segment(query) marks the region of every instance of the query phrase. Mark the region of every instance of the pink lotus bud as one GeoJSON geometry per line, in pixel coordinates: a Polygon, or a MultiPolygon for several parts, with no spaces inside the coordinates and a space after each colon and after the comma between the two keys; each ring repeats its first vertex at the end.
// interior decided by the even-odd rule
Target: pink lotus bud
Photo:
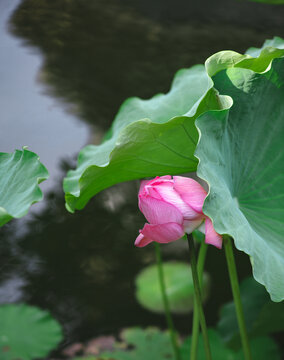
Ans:
{"type": "Polygon", "coordinates": [[[153,241],[161,243],[168,243],[179,239],[186,233],[190,233],[201,225],[205,221],[205,242],[214,245],[220,249],[222,246],[222,237],[215,231],[211,220],[203,214],[202,207],[207,194],[203,187],[193,179],[179,176],[172,177],[168,175],[149,180],[145,180],[141,182],[138,198],[139,198],[139,208],[149,222],[145,224],[135,242],[135,246],[142,247],[153,241]]]}

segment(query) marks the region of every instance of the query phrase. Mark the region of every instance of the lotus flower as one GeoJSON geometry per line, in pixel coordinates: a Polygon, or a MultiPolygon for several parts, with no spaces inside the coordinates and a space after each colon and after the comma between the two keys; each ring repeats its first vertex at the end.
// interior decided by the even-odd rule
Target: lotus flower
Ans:
{"type": "Polygon", "coordinates": [[[142,247],[154,241],[161,243],[168,243],[179,239],[186,233],[190,233],[205,222],[205,242],[220,248],[222,247],[222,237],[214,229],[211,219],[204,215],[202,209],[207,193],[203,187],[197,182],[190,178],[178,176],[172,177],[168,175],[167,176],[157,177],[151,180],[142,180],[138,196],[139,200],[139,208],[149,222],[145,224],[135,242],[135,246],[142,247]]]}

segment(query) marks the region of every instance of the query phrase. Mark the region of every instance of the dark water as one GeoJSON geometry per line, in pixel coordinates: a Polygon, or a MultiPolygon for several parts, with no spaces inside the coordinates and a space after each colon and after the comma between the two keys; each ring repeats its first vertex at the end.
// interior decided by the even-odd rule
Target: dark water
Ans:
{"type": "MultiPolygon", "coordinates": [[[[284,8],[240,1],[181,1],[71,0],[26,0],[22,1],[0,0],[1,19],[6,26],[0,39],[2,66],[0,87],[4,100],[1,109],[1,151],[13,151],[14,147],[28,145],[39,154],[51,173],[52,181],[46,187],[44,203],[24,222],[12,222],[1,229],[0,256],[0,302],[24,301],[50,310],[65,328],[65,343],[105,333],[115,333],[123,327],[135,325],[157,325],[165,328],[164,318],[142,309],[134,299],[134,277],[144,266],[154,261],[154,250],[152,246],[142,249],[134,248],[133,243],[144,221],[137,209],[137,182],[120,184],[97,195],[84,210],[72,215],[66,212],[61,184],[65,172],[74,165],[78,151],[87,141],[98,143],[111,122],[122,101],[129,96],[149,97],[158,92],[167,92],[174,73],[179,68],[201,63],[214,52],[225,49],[232,49],[243,53],[249,46],[260,46],[265,39],[277,35],[283,37],[284,8]]],[[[211,247],[205,267],[212,277],[212,295],[206,307],[209,325],[215,325],[220,305],[231,297],[223,252],[211,247]]],[[[163,246],[165,259],[187,260],[186,246],[181,242],[163,246]]],[[[240,277],[250,274],[250,264],[247,256],[237,253],[240,277]]],[[[176,320],[179,331],[188,332],[191,320],[189,316],[177,316],[176,320]]]]}

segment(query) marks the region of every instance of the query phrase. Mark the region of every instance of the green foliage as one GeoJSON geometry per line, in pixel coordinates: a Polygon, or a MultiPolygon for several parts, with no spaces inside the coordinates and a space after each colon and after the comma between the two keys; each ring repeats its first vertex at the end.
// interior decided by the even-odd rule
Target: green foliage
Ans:
{"type": "Polygon", "coordinates": [[[4,305],[0,307],[0,356],[1,360],[16,360],[14,359],[29,360],[45,357],[51,350],[55,348],[62,339],[62,334],[60,325],[51,317],[49,313],[34,307],[21,304],[22,305],[15,305],[4,305]]]}
{"type": "MultiPolygon", "coordinates": [[[[138,328],[131,328],[125,330],[122,335],[123,342],[117,344],[117,349],[111,352],[105,352],[97,356],[89,356],[73,359],[76,360],[159,360],[174,359],[173,353],[171,349],[171,345],[169,335],[153,328],[149,328],[145,330],[138,328]]],[[[253,359],[262,360],[272,359],[273,360],[280,360],[281,358],[279,349],[275,342],[270,337],[260,337],[252,340],[251,345],[252,355],[253,359]]],[[[209,329],[209,337],[213,359],[220,360],[244,360],[242,350],[235,351],[226,347],[218,333],[214,329],[209,329]]],[[[182,360],[188,360],[190,352],[190,348],[191,336],[181,345],[180,351],[182,360]]],[[[206,360],[202,336],[200,336],[198,346],[198,360],[206,360]]]]}
{"type": "Polygon", "coordinates": [[[221,234],[229,234],[234,238],[237,248],[251,256],[255,280],[265,285],[273,300],[278,302],[284,298],[284,244],[283,240],[284,224],[283,190],[284,172],[284,154],[283,149],[284,127],[283,119],[284,107],[283,67],[284,41],[279,37],[265,42],[261,49],[252,48],[244,55],[229,51],[222,51],[210,57],[206,62],[206,70],[200,65],[178,72],[169,93],[165,95],[158,95],[149,100],[129,99],[122,106],[105,141],[99,146],[87,146],[79,155],[77,170],[69,172],[64,182],[67,210],[82,209],[93,195],[101,190],[118,182],[150,176],[169,174],[173,175],[196,170],[197,164],[196,156],[200,161],[197,173],[209,184],[210,192],[204,207],[205,212],[213,221],[216,230],[221,234]]]}
{"type": "MultiPolygon", "coordinates": [[[[250,342],[252,355],[252,359],[263,360],[271,359],[276,360],[280,360],[281,358],[279,349],[275,342],[271,338],[267,337],[261,337],[254,339],[250,342]]],[[[243,360],[244,358],[242,349],[235,351],[231,349],[226,347],[219,334],[213,329],[209,329],[208,333],[212,354],[212,359],[225,360],[243,360]]],[[[191,337],[189,337],[184,343],[181,348],[182,360],[187,360],[190,353],[190,347],[191,337]]],[[[198,345],[198,354],[197,359],[202,360],[206,359],[202,336],[200,335],[198,345]]]]}
{"type": "MultiPolygon", "coordinates": [[[[247,278],[240,284],[241,297],[247,329],[250,337],[260,336],[283,330],[284,330],[284,302],[276,303],[270,301],[269,297],[264,287],[259,284],[252,278],[247,278]]],[[[234,303],[232,302],[224,305],[221,310],[221,316],[218,325],[218,330],[222,336],[223,340],[235,348],[240,347],[241,343],[240,342],[239,332],[234,303]]]]}
{"type": "Polygon", "coordinates": [[[49,175],[45,167],[40,163],[39,158],[36,154],[25,149],[21,150],[17,150],[13,153],[0,153],[0,226],[2,226],[13,218],[19,218],[27,214],[29,208],[32,204],[41,200],[43,196],[38,184],[47,179],[49,175]]]}
{"type": "MultiPolygon", "coordinates": [[[[171,312],[176,313],[186,313],[191,311],[193,307],[194,289],[190,266],[185,263],[177,262],[163,262],[163,269],[167,296],[169,301],[171,312]]],[[[164,308],[162,296],[160,288],[157,265],[151,265],[144,269],[136,278],[136,297],[139,303],[144,307],[155,312],[164,312],[164,308]]],[[[203,274],[203,294],[204,300],[207,296],[209,291],[209,278],[207,274],[203,274]]]]}
{"type": "Polygon", "coordinates": [[[284,127],[283,117],[284,113],[284,59],[275,59],[270,70],[262,74],[258,74],[250,70],[239,68],[232,68],[218,73],[213,79],[216,88],[230,96],[234,99],[234,104],[231,109],[219,111],[211,111],[200,116],[197,122],[201,135],[196,154],[200,161],[198,168],[198,174],[210,185],[210,192],[205,202],[204,211],[213,221],[216,231],[222,234],[230,234],[234,239],[236,247],[251,256],[254,276],[256,280],[265,285],[273,301],[281,301],[284,297],[284,244],[283,240],[284,226],[284,190],[283,186],[284,178],[284,153],[283,149],[284,127]]]}

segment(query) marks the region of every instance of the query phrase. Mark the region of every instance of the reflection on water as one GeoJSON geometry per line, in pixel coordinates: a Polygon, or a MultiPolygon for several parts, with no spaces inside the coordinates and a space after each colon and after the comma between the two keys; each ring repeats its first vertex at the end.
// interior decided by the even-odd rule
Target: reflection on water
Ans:
{"type": "Polygon", "coordinates": [[[88,127],[69,114],[65,112],[59,102],[44,95],[44,87],[40,79],[41,68],[44,59],[38,50],[28,48],[21,46],[22,41],[9,34],[7,22],[13,11],[20,1],[16,0],[0,0],[0,61],[1,65],[0,74],[0,106],[1,128],[0,136],[1,142],[1,151],[10,152],[27,144],[30,150],[39,154],[43,163],[48,167],[50,174],[50,179],[42,185],[45,190],[55,185],[56,179],[60,174],[58,167],[60,157],[72,154],[86,143],[88,134],[88,127]]]}
{"type": "MultiPolygon", "coordinates": [[[[54,189],[50,189],[45,201],[46,206],[31,217],[26,225],[26,231],[15,233],[15,221],[1,229],[0,256],[1,282],[0,295],[9,287],[15,295],[2,299],[11,301],[22,300],[49,309],[64,324],[67,341],[82,339],[99,334],[118,331],[123,326],[155,324],[164,326],[164,317],[144,311],[136,302],[134,296],[134,277],[142,267],[153,261],[153,246],[137,250],[133,245],[138,229],[142,227],[144,220],[137,210],[137,183],[120,184],[96,196],[84,210],[72,215],[65,211],[61,182],[64,172],[73,165],[71,157],[85,141],[86,129],[77,133],[70,129],[79,119],[93,131],[89,139],[96,143],[110,124],[120,104],[125,98],[133,95],[147,97],[161,91],[167,91],[174,72],[178,69],[202,62],[214,52],[226,48],[242,51],[252,45],[259,46],[265,38],[283,33],[261,26],[261,16],[243,27],[223,21],[221,14],[216,22],[206,22],[208,14],[202,18],[204,3],[195,2],[195,10],[199,17],[195,19],[191,13],[187,16],[183,9],[165,2],[167,11],[158,11],[157,3],[136,1],[137,9],[131,1],[110,0],[107,4],[102,0],[23,0],[15,11],[10,22],[10,28],[13,34],[24,40],[29,53],[25,53],[27,67],[36,58],[38,72],[37,79],[46,94],[37,94],[32,103],[26,103],[24,80],[28,91],[38,91],[34,82],[29,82],[35,70],[26,73],[26,79],[20,81],[18,92],[9,92],[9,99],[15,99],[24,116],[21,129],[26,127],[27,116],[38,122],[40,111],[44,123],[34,123],[31,129],[36,138],[47,123],[53,131],[52,135],[44,130],[49,157],[45,163],[49,167],[51,159],[59,164],[54,189]],[[52,101],[47,95],[51,95],[60,105],[56,116],[46,110],[46,104],[52,101]],[[166,14],[179,14],[183,21],[177,22],[166,14]],[[40,105],[45,100],[45,111],[40,105]]],[[[214,296],[207,305],[210,325],[215,323],[219,305],[231,296],[227,280],[223,276],[225,264],[222,252],[210,248],[207,269],[212,275],[214,296]]],[[[184,242],[164,246],[166,259],[175,258],[187,261],[187,256],[184,242]]],[[[279,18],[279,8],[257,6],[258,11],[267,18],[279,18]]],[[[238,259],[242,264],[240,271],[241,277],[250,272],[249,259],[238,253],[238,259]]],[[[177,316],[179,330],[189,331],[190,319],[177,316]]],[[[14,40],[14,56],[24,52],[18,41],[14,40]]],[[[254,6],[235,1],[234,5],[238,11],[254,6]]],[[[8,75],[14,71],[13,62],[5,62],[5,69],[8,75]]],[[[220,15],[226,8],[226,0],[220,3],[220,15]]],[[[5,107],[6,115],[11,119],[11,107],[5,107]]],[[[10,86],[8,76],[4,85],[10,86]]],[[[22,68],[18,62],[19,74],[22,68]]]]}

